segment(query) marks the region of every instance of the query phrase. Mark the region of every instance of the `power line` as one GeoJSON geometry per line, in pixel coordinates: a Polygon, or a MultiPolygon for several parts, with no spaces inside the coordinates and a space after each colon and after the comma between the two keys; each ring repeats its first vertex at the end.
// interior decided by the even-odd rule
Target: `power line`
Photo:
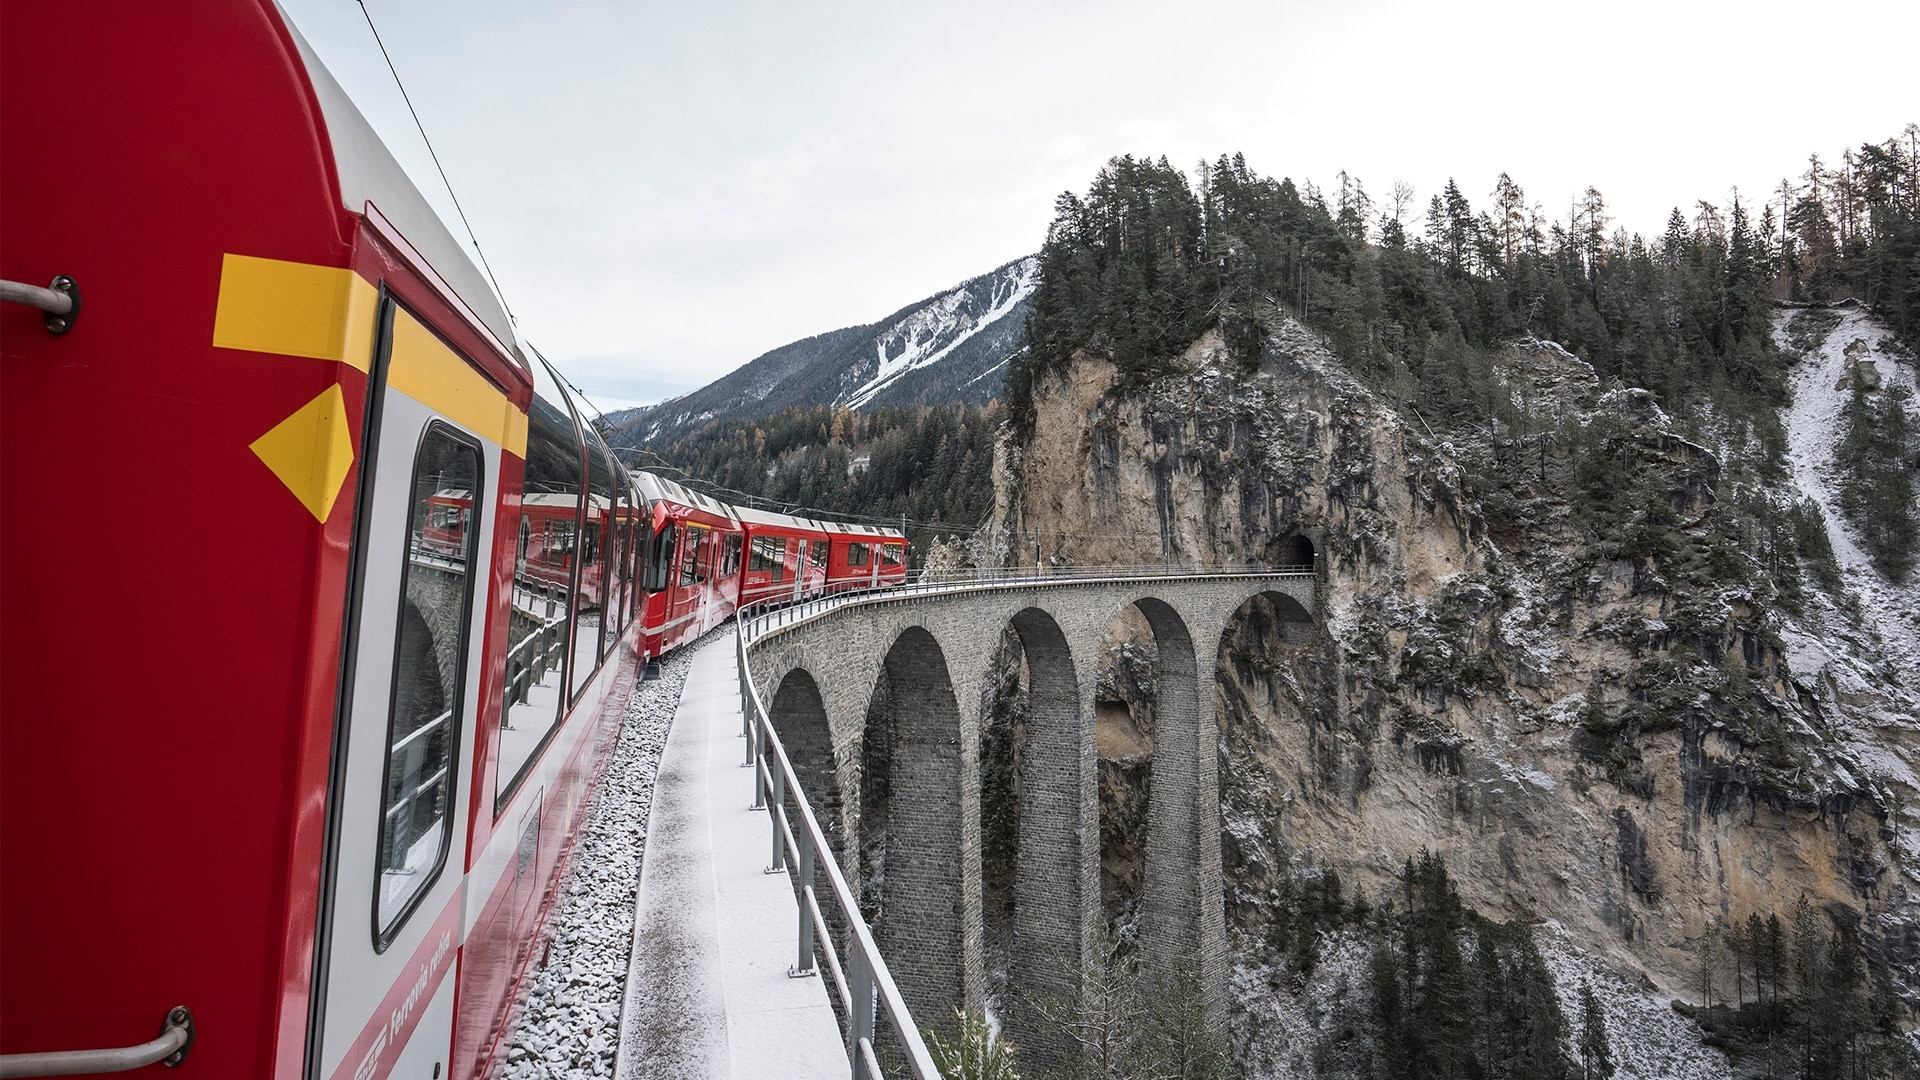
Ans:
{"type": "Polygon", "coordinates": [[[510,320],[517,323],[471,225],[417,113],[372,18],[364,0],[358,0],[358,4],[419,132],[460,219],[469,236],[481,264],[510,320]]]}
{"type": "Polygon", "coordinates": [[[625,446],[610,449],[644,455],[655,460],[646,468],[664,470],[679,474],[682,482],[720,498],[732,497],[780,509],[798,516],[845,519],[850,523],[864,523],[903,526],[929,532],[970,533],[978,529],[979,525],[912,519],[903,515],[889,516],[868,515],[845,511],[829,510],[776,499],[720,484],[695,475],[670,461],[655,451],[640,447],[625,446]]]}

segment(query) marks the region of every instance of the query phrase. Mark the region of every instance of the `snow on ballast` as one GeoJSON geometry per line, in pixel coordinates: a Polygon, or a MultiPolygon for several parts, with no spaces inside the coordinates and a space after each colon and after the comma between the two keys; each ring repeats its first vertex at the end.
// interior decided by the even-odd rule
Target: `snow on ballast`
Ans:
{"type": "Polygon", "coordinates": [[[633,903],[645,846],[645,832],[661,755],[695,648],[678,649],[661,660],[659,680],[641,683],[631,700],[613,756],[600,783],[573,857],[566,894],[549,930],[551,951],[535,976],[508,1039],[504,1080],[568,1080],[613,1076],[621,1010],[633,933],[633,903]]]}

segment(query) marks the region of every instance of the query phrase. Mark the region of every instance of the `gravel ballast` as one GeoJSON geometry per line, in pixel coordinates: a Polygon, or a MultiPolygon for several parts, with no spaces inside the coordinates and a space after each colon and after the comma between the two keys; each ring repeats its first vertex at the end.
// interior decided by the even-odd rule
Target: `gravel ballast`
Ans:
{"type": "MultiPolygon", "coordinates": [[[[658,765],[697,644],[688,644],[660,661],[660,679],[640,684],[632,698],[610,762],[601,779],[571,861],[567,889],[549,928],[551,942],[546,964],[532,975],[530,987],[504,1049],[506,1080],[554,1080],[612,1076],[633,933],[634,903],[658,765]]],[[[730,625],[712,633],[733,633],[730,625]]]]}

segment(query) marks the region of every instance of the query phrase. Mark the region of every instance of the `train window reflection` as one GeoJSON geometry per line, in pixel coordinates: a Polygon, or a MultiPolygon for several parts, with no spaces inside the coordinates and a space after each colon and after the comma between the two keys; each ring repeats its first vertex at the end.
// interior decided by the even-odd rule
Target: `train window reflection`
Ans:
{"type": "Polygon", "coordinates": [[[690,527],[687,529],[685,551],[682,559],[679,583],[680,587],[688,588],[694,585],[699,578],[698,563],[706,530],[690,527]]]}
{"type": "Polygon", "coordinates": [[[665,592],[675,569],[674,561],[677,548],[677,525],[665,524],[655,536],[652,553],[649,557],[647,588],[649,592],[665,592]]]}
{"type": "Polygon", "coordinates": [[[532,364],[537,389],[528,414],[528,441],[519,501],[521,549],[517,556],[509,622],[509,650],[503,674],[495,783],[495,813],[504,807],[557,724],[560,716],[573,573],[581,537],[578,531],[582,482],[577,429],[544,363],[532,364]]]}
{"type": "Polygon", "coordinates": [[[586,505],[586,542],[580,555],[576,601],[579,614],[575,634],[572,673],[572,693],[577,697],[594,674],[610,640],[606,604],[609,581],[607,549],[611,539],[611,514],[613,506],[612,467],[605,445],[598,435],[589,431],[584,441],[587,464],[588,494],[586,505]]]}
{"type": "Polygon", "coordinates": [[[413,471],[389,723],[386,775],[382,796],[376,922],[382,947],[440,871],[450,846],[456,783],[455,754],[460,729],[463,675],[470,626],[471,574],[477,535],[471,510],[480,472],[479,448],[436,423],[421,441],[413,471]]]}

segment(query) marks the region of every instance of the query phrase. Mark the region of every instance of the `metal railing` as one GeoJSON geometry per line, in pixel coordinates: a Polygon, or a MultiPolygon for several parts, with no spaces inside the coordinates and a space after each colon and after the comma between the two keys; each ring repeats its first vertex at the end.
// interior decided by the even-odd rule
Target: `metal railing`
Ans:
{"type": "Polygon", "coordinates": [[[1314,565],[1269,566],[1249,563],[1183,567],[1169,563],[1126,565],[1011,567],[913,571],[901,582],[833,591],[801,600],[769,600],[746,606],[737,615],[751,645],[770,633],[808,621],[828,611],[855,604],[891,602],[915,596],[1020,587],[1052,587],[1079,584],[1207,578],[1312,578],[1316,572],[1314,565]]]}
{"type": "Polygon", "coordinates": [[[795,978],[817,975],[816,952],[825,965],[846,1017],[848,1049],[854,1080],[879,1080],[882,1076],[875,1051],[877,1005],[886,1016],[898,1042],[900,1054],[916,1080],[941,1080],[938,1070],[859,909],[857,901],[812,810],[754,684],[746,636],[736,624],[736,652],[749,765],[755,769],[755,809],[768,809],[772,824],[772,873],[795,867],[799,895],[797,960],[788,973],[795,978]],[[848,957],[843,961],[820,904],[816,888],[819,869],[824,869],[831,903],[847,927],[848,957]],[[785,800],[792,793],[800,829],[795,833],[785,800]]]}
{"type": "MultiPolygon", "coordinates": [[[[414,810],[422,795],[446,787],[449,771],[444,764],[438,771],[415,785],[383,812],[384,872],[406,872],[409,868],[407,861],[413,843],[426,833],[416,825],[414,810]]],[[[450,708],[394,741],[389,747],[389,760],[403,753],[416,742],[433,733],[447,728],[454,713],[450,708]]]]}
{"type": "Polygon", "coordinates": [[[846,1017],[846,1035],[854,1080],[880,1080],[882,1075],[875,1050],[877,1007],[883,1010],[898,1040],[900,1054],[916,1080],[941,1080],[922,1036],[878,948],[774,727],[753,679],[750,647],[767,636],[842,608],[929,595],[993,589],[1212,577],[1229,578],[1312,577],[1314,567],[1240,565],[1193,567],[1154,564],[1133,566],[1002,568],[914,572],[903,582],[825,594],[801,601],[771,600],[744,607],[736,615],[736,656],[747,765],[755,769],[755,808],[768,810],[771,823],[771,874],[794,868],[799,892],[796,964],[788,971],[793,978],[817,975],[816,956],[823,962],[846,1017]],[[820,903],[815,881],[824,868],[830,903],[847,927],[848,957],[843,962],[820,903]],[[799,819],[798,833],[786,804],[790,793],[799,819]]]}

